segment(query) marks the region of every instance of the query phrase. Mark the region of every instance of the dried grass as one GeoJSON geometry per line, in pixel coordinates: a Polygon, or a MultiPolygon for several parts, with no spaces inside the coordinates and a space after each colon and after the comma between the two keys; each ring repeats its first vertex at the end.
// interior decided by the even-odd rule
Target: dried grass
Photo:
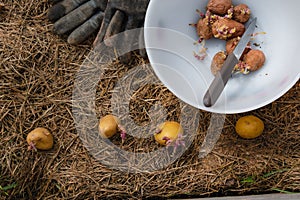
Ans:
{"type": "MultiPolygon", "coordinates": [[[[51,33],[51,26],[46,19],[46,13],[49,6],[46,1],[30,0],[10,1],[4,0],[5,7],[0,16],[0,172],[0,199],[90,199],[158,198],[198,196],[215,196],[269,193],[278,190],[294,192],[300,192],[300,137],[299,96],[300,86],[299,82],[283,97],[267,106],[252,112],[235,115],[227,115],[223,133],[212,153],[202,160],[198,159],[199,146],[208,127],[211,114],[199,110],[200,119],[198,133],[190,148],[182,157],[165,169],[156,172],[132,174],[107,168],[90,156],[79,138],[75,128],[72,111],[72,95],[74,80],[80,65],[89,51],[91,41],[81,46],[71,46],[51,33]],[[254,114],[265,121],[266,130],[260,138],[253,140],[243,140],[234,133],[234,124],[237,119],[245,114],[254,114]],[[55,138],[55,146],[51,151],[28,152],[25,139],[28,132],[39,125],[51,130],[55,138]],[[5,186],[12,187],[4,190],[5,186]]],[[[130,104],[132,118],[140,124],[146,123],[149,119],[147,112],[156,101],[161,100],[168,109],[168,119],[177,119],[178,100],[163,85],[147,85],[135,93],[130,104]]],[[[106,77],[99,86],[97,99],[98,117],[111,112],[110,101],[114,84],[130,67],[115,61],[106,72],[106,77]]],[[[134,141],[131,137],[126,144],[130,150],[147,151],[156,144],[152,141],[142,140],[134,141]]],[[[148,62],[136,55],[133,65],[148,62]]]]}

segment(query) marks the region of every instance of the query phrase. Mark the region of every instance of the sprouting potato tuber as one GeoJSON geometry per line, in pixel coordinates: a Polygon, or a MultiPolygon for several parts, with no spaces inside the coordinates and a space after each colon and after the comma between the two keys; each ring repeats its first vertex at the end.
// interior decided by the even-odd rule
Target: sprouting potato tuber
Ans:
{"type": "Polygon", "coordinates": [[[247,65],[248,70],[251,71],[255,71],[259,69],[264,65],[265,61],[265,56],[263,52],[259,50],[252,49],[244,56],[243,60],[247,65]]]}
{"type": "Polygon", "coordinates": [[[211,67],[211,71],[213,75],[216,75],[218,71],[220,71],[227,57],[227,56],[224,51],[223,51],[216,53],[212,60],[211,67]]]}
{"type": "Polygon", "coordinates": [[[99,124],[98,129],[99,127],[99,133],[101,137],[105,138],[109,138],[116,134],[119,130],[121,132],[121,136],[122,140],[124,140],[126,135],[125,129],[120,125],[120,121],[119,120],[116,116],[110,114],[103,117],[99,120],[99,124]]]}
{"type": "Polygon", "coordinates": [[[246,4],[240,4],[236,6],[235,5],[233,15],[233,19],[241,23],[244,23],[248,21],[250,17],[251,12],[249,8],[246,4]]]}
{"type": "MultiPolygon", "coordinates": [[[[233,38],[227,41],[226,44],[225,49],[226,47],[226,52],[228,55],[233,52],[240,40],[240,37],[235,37],[237,38],[233,38]]],[[[243,58],[251,49],[250,42],[249,42],[247,47],[245,49],[242,55],[241,56],[240,60],[243,60],[243,58]]]]}
{"type": "Polygon", "coordinates": [[[155,140],[160,144],[163,145],[167,145],[172,142],[176,140],[179,136],[183,134],[183,129],[179,123],[174,121],[167,121],[159,125],[157,132],[154,135],[155,140]]]}
{"type": "Polygon", "coordinates": [[[112,115],[107,115],[103,117],[102,117],[99,122],[99,132],[101,136],[101,137],[105,138],[109,138],[116,134],[118,130],[118,126],[119,122],[118,118],[112,115]]]}
{"type": "Polygon", "coordinates": [[[199,19],[198,23],[197,24],[197,32],[200,38],[207,40],[213,37],[212,31],[209,20],[207,19],[209,18],[202,18],[204,19],[199,19]]]}
{"type": "Polygon", "coordinates": [[[231,8],[232,2],[231,0],[209,0],[208,4],[207,5],[207,9],[211,12],[215,14],[222,15],[226,14],[229,9],[231,8]]]}
{"type": "Polygon", "coordinates": [[[235,37],[237,38],[233,38],[227,41],[226,44],[226,50],[227,54],[228,54],[232,53],[239,42],[240,41],[240,37],[235,37]]]}
{"type": "Polygon", "coordinates": [[[39,127],[30,132],[27,136],[27,143],[29,144],[28,149],[30,150],[34,149],[35,150],[39,149],[40,150],[48,150],[52,148],[53,146],[53,137],[51,133],[45,128],[43,128],[39,127]]]}
{"type": "Polygon", "coordinates": [[[212,26],[212,31],[215,38],[219,38],[220,39],[225,40],[233,38],[240,36],[242,36],[245,31],[245,26],[241,23],[238,22],[231,19],[224,18],[220,18],[214,22],[212,26]]]}

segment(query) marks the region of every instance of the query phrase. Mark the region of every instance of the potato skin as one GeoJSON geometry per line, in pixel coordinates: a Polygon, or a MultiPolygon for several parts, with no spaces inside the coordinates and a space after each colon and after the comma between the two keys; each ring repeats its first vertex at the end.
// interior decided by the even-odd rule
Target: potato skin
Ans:
{"type": "Polygon", "coordinates": [[[259,118],[253,115],[248,115],[238,119],[237,123],[236,121],[235,129],[236,133],[241,137],[247,139],[252,139],[256,138],[262,134],[264,130],[264,122],[259,118]]]}
{"type": "Polygon", "coordinates": [[[249,8],[246,4],[240,4],[236,6],[235,5],[233,15],[233,19],[241,23],[244,23],[248,21],[250,17],[251,12],[249,8]]]}
{"type": "Polygon", "coordinates": [[[218,71],[220,71],[227,57],[228,56],[224,53],[226,52],[221,51],[221,52],[216,53],[212,60],[211,67],[211,71],[213,75],[216,75],[218,71]]]}
{"type": "Polygon", "coordinates": [[[200,38],[207,40],[213,37],[213,36],[210,24],[209,23],[208,18],[203,18],[199,20],[197,24],[197,32],[200,38]]]}
{"type": "MultiPolygon", "coordinates": [[[[238,38],[233,38],[227,41],[226,44],[226,53],[229,54],[233,52],[240,40],[240,37],[236,37],[238,38]]],[[[250,43],[248,43],[248,45],[245,49],[242,55],[241,56],[240,60],[243,60],[244,56],[251,50],[250,43]]]]}
{"type": "Polygon", "coordinates": [[[45,128],[41,127],[38,127],[31,131],[27,136],[26,140],[29,145],[30,148],[32,145],[37,149],[42,150],[50,150],[53,146],[54,140],[53,142],[53,137],[49,130],[45,128]]]}
{"type": "Polygon", "coordinates": [[[213,23],[212,28],[212,32],[215,38],[220,38],[218,39],[226,40],[240,36],[242,36],[245,31],[245,27],[243,24],[233,20],[221,17],[213,23]]]}
{"type": "Polygon", "coordinates": [[[252,49],[244,56],[243,61],[246,63],[249,70],[250,71],[255,71],[259,69],[264,65],[265,61],[265,55],[262,51],[254,49],[252,49]]]}
{"type": "Polygon", "coordinates": [[[207,5],[207,9],[211,12],[215,14],[221,15],[225,15],[229,9],[230,9],[232,5],[232,1],[230,0],[209,0],[208,4],[207,5]]]}
{"type": "Polygon", "coordinates": [[[169,140],[174,141],[175,141],[181,133],[182,136],[183,132],[184,132],[182,127],[178,122],[174,121],[167,121],[161,124],[160,124],[158,128],[160,131],[159,133],[155,133],[154,136],[155,140],[160,144],[163,145],[167,145],[167,140],[164,139],[166,136],[169,140]]]}
{"type": "Polygon", "coordinates": [[[232,53],[239,42],[240,41],[240,37],[235,37],[237,38],[233,38],[227,41],[226,44],[226,50],[227,54],[228,54],[232,53]]]}
{"type": "Polygon", "coordinates": [[[99,121],[98,127],[100,136],[103,138],[109,138],[116,134],[118,130],[118,126],[119,122],[118,118],[113,115],[109,114],[101,118],[99,121]]]}

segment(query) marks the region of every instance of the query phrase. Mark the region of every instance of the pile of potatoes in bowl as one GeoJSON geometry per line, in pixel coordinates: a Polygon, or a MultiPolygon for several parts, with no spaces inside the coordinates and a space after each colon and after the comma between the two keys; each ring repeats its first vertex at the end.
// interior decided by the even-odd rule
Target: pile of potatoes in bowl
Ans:
{"type": "MultiPolygon", "coordinates": [[[[199,41],[206,40],[213,38],[221,39],[226,41],[226,51],[221,51],[215,54],[212,60],[211,67],[211,72],[215,75],[222,68],[223,64],[227,57],[227,55],[233,52],[245,30],[245,23],[249,20],[251,15],[251,11],[249,7],[245,4],[233,5],[231,0],[209,0],[206,8],[206,13],[200,13],[200,18],[195,26],[196,26],[198,37],[199,35],[199,41]]],[[[235,66],[233,72],[247,74],[251,72],[255,71],[261,68],[264,64],[266,59],[265,54],[260,50],[252,49],[250,43],[245,50],[241,58],[239,63],[235,66]]]]}

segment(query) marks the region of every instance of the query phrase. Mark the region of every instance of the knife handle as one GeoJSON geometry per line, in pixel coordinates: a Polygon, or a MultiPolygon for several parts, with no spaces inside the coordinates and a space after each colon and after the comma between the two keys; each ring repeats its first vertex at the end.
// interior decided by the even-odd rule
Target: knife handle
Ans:
{"type": "Polygon", "coordinates": [[[203,103],[206,107],[210,107],[215,104],[215,103],[219,97],[228,81],[232,73],[234,67],[238,62],[238,58],[232,53],[230,54],[229,54],[222,67],[220,71],[218,72],[217,73],[213,81],[209,87],[203,99],[203,103]]]}

